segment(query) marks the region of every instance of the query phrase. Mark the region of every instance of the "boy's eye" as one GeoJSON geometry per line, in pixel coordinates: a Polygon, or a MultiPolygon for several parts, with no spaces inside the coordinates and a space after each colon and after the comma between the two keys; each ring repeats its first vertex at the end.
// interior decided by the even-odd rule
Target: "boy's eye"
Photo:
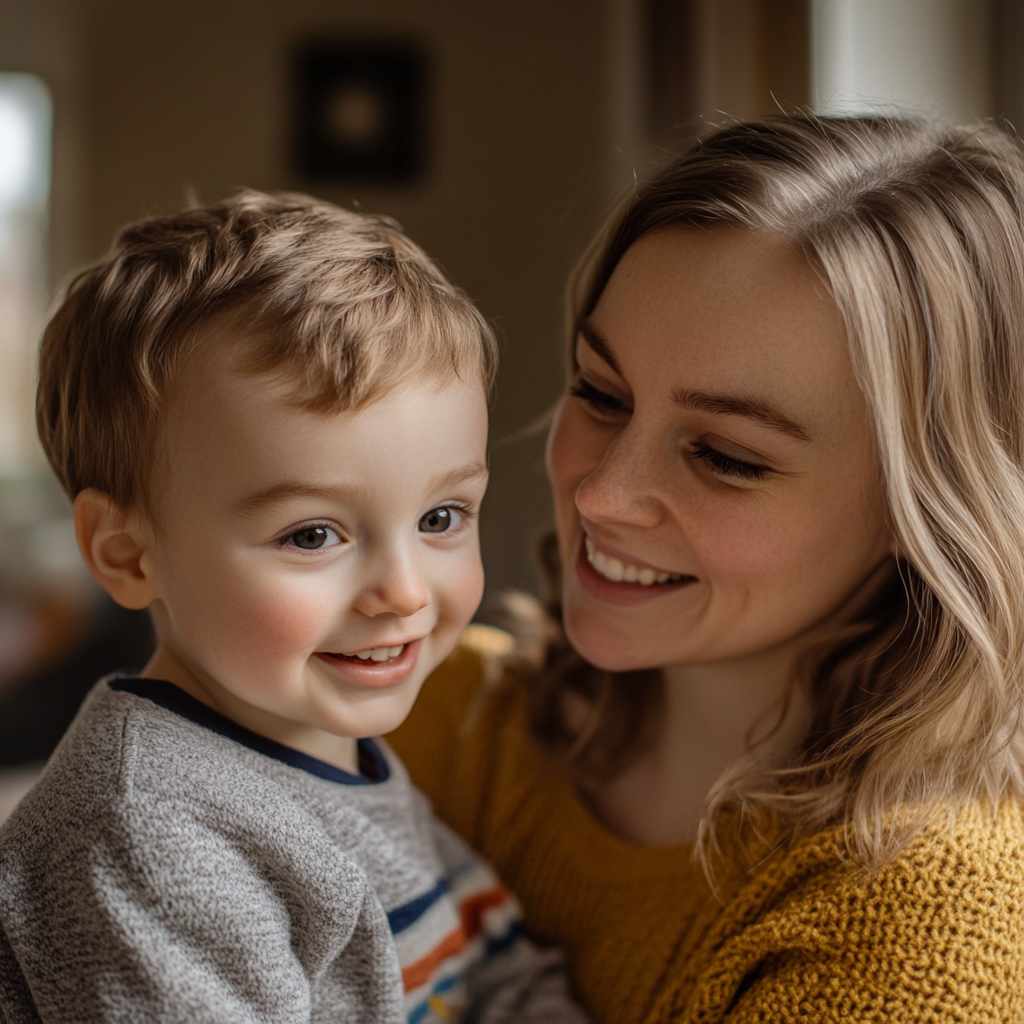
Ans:
{"type": "Polygon", "coordinates": [[[321,524],[304,527],[288,535],[284,540],[293,546],[303,550],[317,550],[335,546],[341,543],[341,539],[337,532],[330,527],[321,524]]]}
{"type": "Polygon", "coordinates": [[[456,526],[462,521],[462,514],[458,509],[448,506],[436,508],[425,514],[419,521],[419,531],[426,533],[444,533],[456,526]]]}
{"type": "Polygon", "coordinates": [[[628,406],[618,398],[601,390],[585,378],[581,378],[570,387],[569,394],[584,401],[594,412],[604,415],[627,414],[631,412],[628,406]]]}

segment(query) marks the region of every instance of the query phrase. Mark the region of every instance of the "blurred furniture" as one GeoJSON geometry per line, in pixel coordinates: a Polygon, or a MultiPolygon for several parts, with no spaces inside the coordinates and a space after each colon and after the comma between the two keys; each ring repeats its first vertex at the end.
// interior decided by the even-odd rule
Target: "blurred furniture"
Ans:
{"type": "Polygon", "coordinates": [[[42,764],[32,764],[13,769],[0,770],[0,825],[4,822],[24,795],[31,788],[42,769],[42,764]]]}

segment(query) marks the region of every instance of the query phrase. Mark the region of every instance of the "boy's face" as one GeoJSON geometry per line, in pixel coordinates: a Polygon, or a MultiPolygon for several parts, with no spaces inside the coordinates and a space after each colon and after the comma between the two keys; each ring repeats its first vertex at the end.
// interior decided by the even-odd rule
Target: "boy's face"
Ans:
{"type": "Polygon", "coordinates": [[[408,713],[424,679],[450,651],[480,602],[484,580],[478,545],[477,513],[486,487],[486,399],[477,379],[440,386],[431,381],[412,383],[359,411],[326,415],[290,407],[282,384],[234,374],[225,356],[197,360],[173,403],[164,429],[154,497],[157,519],[146,555],[157,598],[152,607],[160,645],[145,674],[169,679],[247,727],[327,760],[349,764],[355,745],[337,747],[335,739],[379,735],[396,727],[408,713]]]}

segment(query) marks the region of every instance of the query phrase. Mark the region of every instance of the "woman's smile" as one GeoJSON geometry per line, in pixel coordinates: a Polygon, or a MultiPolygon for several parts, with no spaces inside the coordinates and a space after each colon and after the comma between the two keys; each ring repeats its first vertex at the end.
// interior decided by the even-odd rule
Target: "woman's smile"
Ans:
{"type": "Polygon", "coordinates": [[[656,568],[647,563],[621,553],[604,550],[588,536],[584,536],[584,544],[587,560],[597,573],[609,581],[636,584],[646,587],[682,582],[685,577],[692,581],[696,579],[683,574],[656,568]]]}
{"type": "Polygon", "coordinates": [[[625,606],[643,603],[676,592],[698,582],[694,576],[674,576],[661,571],[655,575],[667,578],[646,583],[639,578],[642,572],[646,580],[656,571],[648,567],[640,568],[634,564],[625,563],[598,550],[588,538],[583,539],[575,563],[575,574],[580,585],[588,594],[607,604],[625,606]],[[638,577],[634,580],[626,578],[626,571],[638,577]]]}
{"type": "Polygon", "coordinates": [[[547,455],[562,554],[564,625],[573,644],[590,663],[611,671],[728,661],[768,651],[806,634],[833,613],[890,551],[865,403],[854,376],[841,319],[802,256],[780,241],[724,229],[714,233],[672,229],[644,236],[623,256],[593,311],[581,324],[575,351],[577,374],[552,426],[547,455]]]}

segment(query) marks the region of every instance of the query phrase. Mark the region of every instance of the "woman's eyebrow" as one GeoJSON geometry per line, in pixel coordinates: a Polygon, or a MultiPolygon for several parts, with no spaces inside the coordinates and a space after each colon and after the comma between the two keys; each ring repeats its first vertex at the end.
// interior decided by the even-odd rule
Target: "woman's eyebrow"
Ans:
{"type": "MultiPolygon", "coordinates": [[[[813,439],[802,427],[771,406],[759,400],[725,395],[715,395],[706,392],[677,388],[672,391],[672,401],[683,408],[717,414],[742,416],[756,420],[777,431],[800,440],[809,442],[813,439]]],[[[622,373],[607,341],[588,320],[584,319],[578,325],[578,333],[595,354],[621,377],[622,373]]]]}
{"type": "Polygon", "coordinates": [[[593,326],[590,322],[585,319],[578,324],[577,331],[593,352],[618,374],[622,376],[620,368],[607,342],[603,337],[593,326]]]}
{"type": "Polygon", "coordinates": [[[717,395],[677,387],[672,393],[673,402],[683,408],[716,414],[744,416],[758,421],[771,428],[799,440],[810,442],[812,438],[803,428],[769,405],[758,400],[724,395],[717,395]]]}

